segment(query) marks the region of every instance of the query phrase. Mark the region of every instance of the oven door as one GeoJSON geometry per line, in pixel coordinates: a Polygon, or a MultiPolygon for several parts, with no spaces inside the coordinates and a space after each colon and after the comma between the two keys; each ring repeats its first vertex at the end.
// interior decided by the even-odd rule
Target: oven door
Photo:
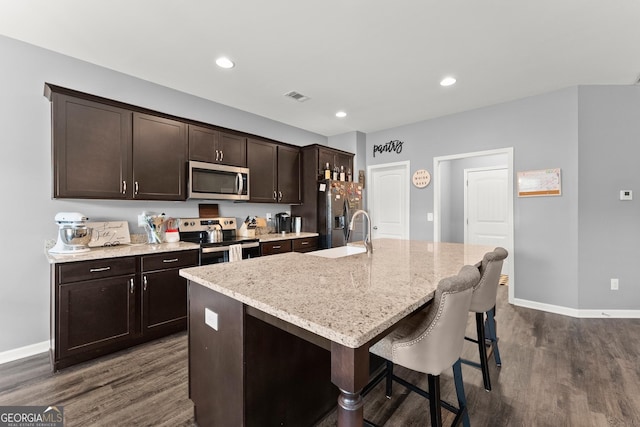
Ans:
{"type": "Polygon", "coordinates": [[[201,265],[208,265],[227,262],[229,261],[229,248],[225,246],[216,246],[214,247],[205,247],[201,248],[201,265]]]}

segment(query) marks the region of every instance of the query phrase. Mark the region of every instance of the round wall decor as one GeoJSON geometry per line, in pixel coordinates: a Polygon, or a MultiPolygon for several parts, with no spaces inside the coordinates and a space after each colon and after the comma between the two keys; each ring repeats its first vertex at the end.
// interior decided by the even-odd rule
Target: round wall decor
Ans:
{"type": "Polygon", "coordinates": [[[415,172],[412,177],[413,185],[418,188],[424,188],[428,186],[430,182],[431,178],[431,177],[430,173],[426,170],[424,169],[420,169],[415,172]]]}

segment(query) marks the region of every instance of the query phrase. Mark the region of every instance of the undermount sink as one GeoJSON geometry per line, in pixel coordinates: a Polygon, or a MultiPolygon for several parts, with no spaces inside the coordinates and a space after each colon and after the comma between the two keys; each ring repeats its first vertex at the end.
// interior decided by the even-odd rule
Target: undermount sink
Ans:
{"type": "Polygon", "coordinates": [[[312,252],[308,252],[307,255],[311,255],[323,257],[328,258],[339,258],[343,257],[362,253],[366,253],[366,248],[362,246],[343,246],[327,249],[312,252]]]}

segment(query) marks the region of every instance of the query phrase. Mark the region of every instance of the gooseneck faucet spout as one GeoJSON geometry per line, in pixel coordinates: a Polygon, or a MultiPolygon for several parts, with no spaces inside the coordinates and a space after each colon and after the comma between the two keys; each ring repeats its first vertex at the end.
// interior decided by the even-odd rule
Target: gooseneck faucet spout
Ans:
{"type": "Polygon", "coordinates": [[[364,239],[365,248],[368,254],[373,253],[372,236],[372,226],[370,217],[368,213],[364,210],[359,209],[355,211],[352,216],[349,225],[349,233],[347,237],[347,244],[350,236],[353,230],[355,222],[355,218],[359,215],[366,217],[368,225],[368,231],[364,239]]]}

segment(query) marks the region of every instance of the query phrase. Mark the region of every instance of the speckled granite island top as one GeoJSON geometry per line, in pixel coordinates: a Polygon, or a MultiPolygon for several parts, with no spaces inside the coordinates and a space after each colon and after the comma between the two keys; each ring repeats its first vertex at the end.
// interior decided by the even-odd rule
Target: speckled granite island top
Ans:
{"type": "Polygon", "coordinates": [[[370,257],[365,253],[332,259],[294,252],[228,263],[181,269],[180,275],[190,280],[292,324],[347,347],[358,348],[431,299],[438,283],[442,278],[457,274],[464,264],[476,264],[492,247],[418,241],[380,239],[374,241],[374,252],[370,257]]]}

